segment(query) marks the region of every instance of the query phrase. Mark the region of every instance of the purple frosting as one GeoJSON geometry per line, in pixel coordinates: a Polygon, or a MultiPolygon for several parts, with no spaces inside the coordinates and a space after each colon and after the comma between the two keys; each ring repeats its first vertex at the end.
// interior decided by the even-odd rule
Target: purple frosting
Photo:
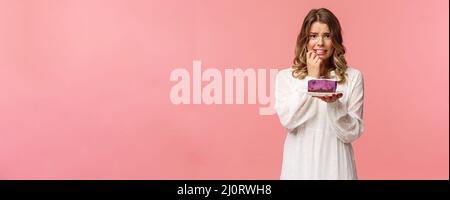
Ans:
{"type": "Polygon", "coordinates": [[[336,90],[337,85],[337,81],[329,80],[324,80],[317,79],[313,80],[309,80],[308,83],[308,92],[335,92],[336,90]]]}

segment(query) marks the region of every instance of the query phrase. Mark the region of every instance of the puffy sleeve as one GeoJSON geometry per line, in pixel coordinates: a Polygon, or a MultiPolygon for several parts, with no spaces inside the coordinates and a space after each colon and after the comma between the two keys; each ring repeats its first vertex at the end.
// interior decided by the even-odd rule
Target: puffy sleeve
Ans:
{"type": "Polygon", "coordinates": [[[303,81],[294,79],[290,70],[281,70],[277,75],[275,83],[275,103],[274,107],[281,123],[283,127],[292,130],[298,127],[304,123],[315,115],[317,111],[317,106],[312,106],[317,103],[311,96],[307,94],[305,90],[307,82],[310,78],[306,77],[303,81]]]}
{"type": "Polygon", "coordinates": [[[359,138],[364,130],[363,113],[364,87],[363,75],[358,70],[353,81],[352,79],[350,84],[351,89],[349,90],[350,94],[347,105],[338,100],[332,103],[327,103],[327,114],[330,121],[331,126],[334,130],[340,140],[345,143],[350,143],[359,138]]]}

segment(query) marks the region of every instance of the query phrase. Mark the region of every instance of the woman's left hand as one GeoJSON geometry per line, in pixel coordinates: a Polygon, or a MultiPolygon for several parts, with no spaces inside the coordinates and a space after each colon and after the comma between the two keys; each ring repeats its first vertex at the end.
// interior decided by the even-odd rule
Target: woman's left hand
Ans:
{"type": "Polygon", "coordinates": [[[320,99],[328,103],[330,103],[334,102],[343,96],[343,94],[341,93],[337,93],[339,94],[332,94],[332,96],[315,96],[315,97],[320,99]]]}

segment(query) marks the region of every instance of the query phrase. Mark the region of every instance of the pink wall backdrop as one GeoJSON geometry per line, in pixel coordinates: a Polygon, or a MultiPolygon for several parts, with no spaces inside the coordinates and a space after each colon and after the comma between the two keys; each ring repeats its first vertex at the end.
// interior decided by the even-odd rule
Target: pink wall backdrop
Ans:
{"type": "Polygon", "coordinates": [[[173,105],[169,97],[170,90],[175,83],[169,80],[173,69],[184,68],[192,74],[193,60],[202,60],[202,70],[213,68],[223,73],[225,69],[282,69],[291,65],[296,37],[304,17],[311,8],[326,7],[333,11],[342,22],[348,64],[361,70],[365,76],[365,114],[366,130],[363,136],[354,143],[358,171],[360,179],[449,179],[449,13],[447,0],[389,0],[371,1],[349,0],[269,0],[265,1],[249,0],[210,1],[201,0],[0,0],[0,179],[278,179],[281,167],[282,148],[286,132],[279,123],[277,115],[259,115],[259,104],[203,104],[173,105]]]}

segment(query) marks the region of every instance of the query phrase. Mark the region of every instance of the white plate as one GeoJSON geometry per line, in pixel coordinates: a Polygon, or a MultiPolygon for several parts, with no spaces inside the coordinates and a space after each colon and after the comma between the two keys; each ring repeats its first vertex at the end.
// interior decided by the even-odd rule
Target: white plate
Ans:
{"type": "Polygon", "coordinates": [[[334,92],[327,93],[323,92],[308,92],[306,93],[312,96],[332,96],[333,94],[337,94],[342,93],[341,91],[338,91],[334,92]]]}

